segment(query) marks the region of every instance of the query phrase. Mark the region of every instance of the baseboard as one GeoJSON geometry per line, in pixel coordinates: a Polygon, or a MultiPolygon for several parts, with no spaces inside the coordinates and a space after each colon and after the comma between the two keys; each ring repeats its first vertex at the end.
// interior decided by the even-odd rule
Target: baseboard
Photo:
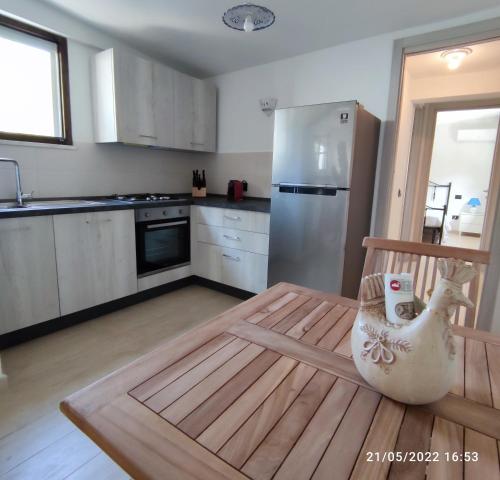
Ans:
{"type": "Polygon", "coordinates": [[[241,299],[246,300],[256,295],[257,294],[233,287],[217,282],[197,276],[193,276],[194,282],[195,284],[209,288],[241,299]]]}
{"type": "Polygon", "coordinates": [[[194,284],[203,286],[245,300],[255,295],[255,294],[196,276],[194,275],[146,290],[103,304],[27,327],[0,335],[0,350],[8,348],[16,345],[57,331],[116,311],[142,302],[156,297],[194,284]]]}

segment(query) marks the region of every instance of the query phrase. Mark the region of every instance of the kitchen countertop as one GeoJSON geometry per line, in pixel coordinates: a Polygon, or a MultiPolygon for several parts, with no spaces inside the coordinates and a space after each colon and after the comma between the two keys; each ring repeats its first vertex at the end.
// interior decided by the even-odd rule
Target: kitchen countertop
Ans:
{"type": "MultiPolygon", "coordinates": [[[[60,199],[62,203],[65,200],[81,200],[83,204],[78,204],[38,206],[23,208],[0,209],[0,218],[8,218],[64,214],[71,213],[78,213],[100,211],[122,210],[144,208],[187,205],[198,205],[212,207],[234,209],[270,213],[270,199],[264,198],[248,197],[241,201],[237,202],[227,200],[226,196],[213,194],[203,198],[194,198],[187,194],[172,194],[171,196],[174,200],[154,202],[138,202],[134,204],[124,203],[126,202],[100,197],[85,197],[60,199]],[[99,202],[99,204],[90,205],[85,203],[87,201],[99,202]]],[[[60,200],[56,198],[32,200],[38,202],[60,200]]],[[[13,200],[5,200],[4,203],[11,202],[13,200]]]]}

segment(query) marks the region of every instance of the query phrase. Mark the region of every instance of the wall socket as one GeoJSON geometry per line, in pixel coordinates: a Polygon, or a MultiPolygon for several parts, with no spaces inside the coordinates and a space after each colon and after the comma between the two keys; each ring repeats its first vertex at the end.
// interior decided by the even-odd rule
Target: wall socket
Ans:
{"type": "Polygon", "coordinates": [[[455,199],[460,200],[462,199],[462,195],[458,194],[460,195],[455,195],[455,199]]]}

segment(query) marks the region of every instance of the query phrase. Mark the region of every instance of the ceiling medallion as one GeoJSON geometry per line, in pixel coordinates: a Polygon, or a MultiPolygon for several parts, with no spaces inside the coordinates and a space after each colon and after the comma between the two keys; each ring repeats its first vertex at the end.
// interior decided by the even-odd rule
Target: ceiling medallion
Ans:
{"type": "Polygon", "coordinates": [[[241,31],[250,32],[264,29],[270,27],[275,21],[275,16],[272,11],[265,7],[248,3],[230,8],[224,14],[222,18],[223,22],[229,27],[241,31]]]}

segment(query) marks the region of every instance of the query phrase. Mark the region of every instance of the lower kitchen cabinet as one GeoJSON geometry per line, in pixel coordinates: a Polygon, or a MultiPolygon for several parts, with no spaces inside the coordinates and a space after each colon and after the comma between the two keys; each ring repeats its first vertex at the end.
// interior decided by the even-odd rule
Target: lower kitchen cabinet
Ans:
{"type": "Polygon", "coordinates": [[[192,268],[194,273],[200,277],[205,278],[233,287],[255,293],[259,293],[267,288],[268,249],[269,243],[269,214],[265,213],[234,209],[226,209],[214,207],[197,206],[191,208],[192,258],[192,268]]]}
{"type": "Polygon", "coordinates": [[[267,288],[267,271],[268,259],[267,255],[254,254],[255,253],[198,242],[197,245],[197,257],[196,274],[201,277],[205,278],[250,292],[259,293],[267,288]]]}
{"type": "Polygon", "coordinates": [[[58,317],[60,313],[59,308],[57,273],[54,245],[53,216],[32,217],[4,219],[0,220],[0,335],[58,317]]]}
{"type": "Polygon", "coordinates": [[[131,210],[83,213],[74,213],[54,216],[54,226],[61,315],[65,315],[126,296],[137,292],[137,277],[136,270],[134,214],[131,210]]]}

